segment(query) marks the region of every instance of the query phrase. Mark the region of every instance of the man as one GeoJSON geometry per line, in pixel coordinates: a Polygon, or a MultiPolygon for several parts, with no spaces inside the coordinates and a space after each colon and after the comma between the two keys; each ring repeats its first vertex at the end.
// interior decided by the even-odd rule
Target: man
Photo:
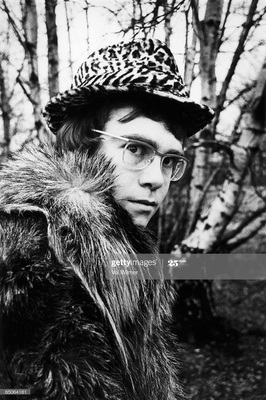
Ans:
{"type": "MultiPolygon", "coordinates": [[[[183,155],[182,146],[185,138],[195,133],[206,125],[213,117],[213,111],[206,106],[194,102],[189,97],[173,57],[169,49],[159,41],[150,39],[141,41],[113,45],[92,54],[80,67],[74,79],[74,84],[71,90],[61,93],[47,104],[44,115],[51,130],[57,135],[57,140],[63,148],[72,149],[83,147],[88,148],[88,142],[95,136],[91,130],[95,128],[108,130],[109,126],[113,133],[123,136],[129,131],[135,138],[154,141],[161,140],[166,150],[171,149],[172,142],[175,154],[183,155]],[[82,108],[89,117],[79,130],[77,120],[73,126],[62,130],[65,121],[68,121],[79,112],[82,116],[82,108]],[[133,111],[132,118],[124,120],[129,111],[133,111]],[[84,135],[88,136],[84,145],[84,135]],[[153,132],[154,125],[158,132],[153,132]],[[146,124],[152,123],[150,127],[146,124]]],[[[159,193],[159,198],[151,201],[156,203],[154,209],[160,205],[168,190],[167,184],[164,183],[163,193],[159,193]]],[[[114,148],[112,137],[105,137],[109,146],[103,146],[104,151],[110,156],[114,148]]],[[[149,168],[145,167],[144,176],[149,170],[158,177],[156,164],[158,164],[156,155],[149,168]]],[[[128,202],[122,201],[129,213],[133,206],[128,202]]],[[[182,172],[177,179],[181,178],[185,170],[186,163],[183,158],[182,172]]],[[[119,171],[124,173],[125,169],[123,165],[119,171]]],[[[151,196],[146,189],[144,196],[151,196]]],[[[149,221],[143,219],[144,225],[149,221]]],[[[120,202],[120,194],[116,193],[120,202]]],[[[129,175],[126,179],[131,179],[129,175]]]]}
{"type": "Polygon", "coordinates": [[[143,253],[156,253],[155,247],[145,229],[147,224],[162,202],[168,190],[170,182],[180,179],[185,172],[187,161],[183,153],[184,139],[206,125],[212,119],[212,111],[207,107],[193,102],[188,97],[172,55],[167,47],[159,41],[152,39],[107,47],[91,55],[81,66],[75,78],[75,86],[52,99],[44,110],[49,128],[56,134],[56,146],[45,145],[41,148],[31,147],[21,154],[15,156],[2,170],[0,188],[0,240],[2,244],[0,255],[1,315],[2,330],[0,376],[1,387],[31,389],[31,399],[126,399],[182,399],[184,395],[178,380],[174,350],[175,346],[170,337],[167,321],[170,314],[171,295],[160,281],[108,279],[106,269],[114,258],[143,253]]]}

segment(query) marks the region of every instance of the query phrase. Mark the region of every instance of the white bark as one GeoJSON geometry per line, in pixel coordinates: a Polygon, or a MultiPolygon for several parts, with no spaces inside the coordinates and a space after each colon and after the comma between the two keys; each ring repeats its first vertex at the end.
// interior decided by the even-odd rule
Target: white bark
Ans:
{"type": "Polygon", "coordinates": [[[223,4],[223,0],[208,0],[206,8],[205,18],[200,25],[200,67],[201,83],[202,93],[201,97],[203,102],[213,108],[216,108],[216,70],[215,66],[218,52],[218,48],[220,28],[222,18],[223,4]]]}
{"type": "Polygon", "coordinates": [[[189,10],[185,13],[186,17],[186,34],[185,55],[185,60],[184,81],[189,91],[190,93],[190,91],[194,76],[195,58],[197,53],[196,49],[197,41],[197,36],[195,30],[193,30],[191,43],[189,43],[189,39],[188,39],[191,26],[191,22],[189,20],[189,10]]]}
{"type": "Polygon", "coordinates": [[[67,0],[64,0],[65,11],[66,19],[67,28],[68,40],[68,44],[69,62],[70,71],[71,77],[72,82],[73,80],[73,74],[72,59],[71,42],[70,25],[70,21],[68,11],[67,0]]]}
{"type": "Polygon", "coordinates": [[[181,243],[181,249],[185,250],[187,248],[191,251],[202,252],[206,253],[211,252],[214,245],[218,241],[235,209],[239,197],[252,155],[251,149],[255,149],[262,139],[265,132],[265,104],[266,82],[266,58],[258,78],[256,88],[255,86],[252,102],[241,122],[240,128],[242,133],[236,145],[230,146],[234,153],[235,166],[230,167],[227,178],[224,183],[221,191],[206,212],[202,214],[198,222],[194,231],[181,243]]]}
{"type": "MultiPolygon", "coordinates": [[[[200,22],[198,12],[198,1],[192,0],[193,14],[193,19],[195,26],[195,30],[200,42],[200,70],[202,93],[202,102],[213,108],[216,106],[216,70],[215,65],[218,52],[219,32],[222,16],[223,0],[208,0],[204,20],[200,22]]],[[[195,150],[194,164],[190,183],[189,194],[190,201],[188,211],[188,221],[186,233],[188,235],[193,228],[197,215],[200,211],[203,190],[205,183],[208,179],[209,171],[209,152],[206,148],[200,147],[195,150]]]]}

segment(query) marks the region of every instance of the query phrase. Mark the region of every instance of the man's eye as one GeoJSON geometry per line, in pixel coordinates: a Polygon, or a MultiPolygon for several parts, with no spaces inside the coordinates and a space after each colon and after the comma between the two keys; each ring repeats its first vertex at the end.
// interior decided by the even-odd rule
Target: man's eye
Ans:
{"type": "Polygon", "coordinates": [[[166,168],[172,169],[174,165],[175,161],[173,157],[165,157],[163,160],[163,166],[166,168]]]}
{"type": "Polygon", "coordinates": [[[138,144],[129,144],[127,147],[127,148],[130,152],[131,153],[135,155],[140,156],[145,155],[146,151],[146,147],[138,144]]]}

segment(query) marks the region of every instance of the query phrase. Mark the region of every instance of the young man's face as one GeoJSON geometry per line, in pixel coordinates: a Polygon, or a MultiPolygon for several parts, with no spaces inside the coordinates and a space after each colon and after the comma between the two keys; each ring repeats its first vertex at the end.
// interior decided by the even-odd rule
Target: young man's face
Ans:
{"type": "MultiPolygon", "coordinates": [[[[145,227],[164,199],[169,189],[170,180],[161,169],[161,160],[160,156],[156,155],[153,161],[143,169],[139,170],[134,170],[123,162],[123,150],[126,144],[124,141],[105,136],[100,150],[111,159],[116,166],[116,176],[114,197],[131,215],[135,223],[139,226],[145,227]]],[[[120,120],[133,111],[133,107],[127,106],[114,110],[105,126],[104,131],[124,138],[138,139],[142,141],[153,145],[155,149],[164,154],[169,153],[183,153],[183,147],[181,142],[170,132],[166,128],[162,122],[158,122],[143,116],[139,116],[132,120],[127,122],[121,122],[120,120]]],[[[184,138],[186,133],[184,127],[180,126],[178,134],[180,138],[184,138]]]]}

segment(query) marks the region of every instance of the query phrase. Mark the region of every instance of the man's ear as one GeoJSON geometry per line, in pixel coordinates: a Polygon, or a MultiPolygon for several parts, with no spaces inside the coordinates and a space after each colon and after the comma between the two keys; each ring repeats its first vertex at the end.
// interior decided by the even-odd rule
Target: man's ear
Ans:
{"type": "Polygon", "coordinates": [[[7,265],[13,269],[25,263],[32,263],[44,255],[47,251],[49,244],[49,217],[46,211],[36,206],[32,206],[28,204],[23,204],[19,205],[7,205],[0,209],[0,265],[7,265]]]}

